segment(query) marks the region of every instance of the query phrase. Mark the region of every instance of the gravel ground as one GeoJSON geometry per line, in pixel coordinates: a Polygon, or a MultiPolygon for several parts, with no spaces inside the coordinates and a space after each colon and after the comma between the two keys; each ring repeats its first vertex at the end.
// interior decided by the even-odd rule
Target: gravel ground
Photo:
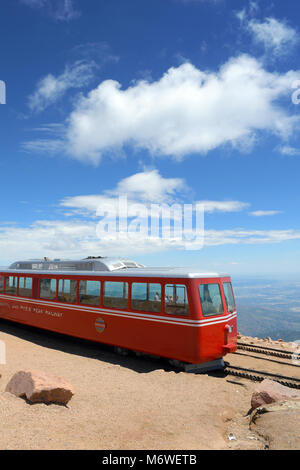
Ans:
{"type": "Polygon", "coordinates": [[[7,358],[5,365],[0,365],[0,416],[1,422],[0,449],[104,449],[108,450],[119,449],[191,449],[264,449],[265,440],[249,429],[249,419],[246,415],[250,407],[251,395],[255,385],[247,380],[227,377],[222,373],[199,375],[170,370],[164,361],[139,358],[132,356],[123,357],[115,354],[111,348],[15,324],[0,320],[0,340],[5,341],[7,358]],[[74,386],[75,394],[67,406],[33,404],[5,392],[5,388],[13,374],[20,370],[29,368],[42,370],[65,378],[74,386]]]}

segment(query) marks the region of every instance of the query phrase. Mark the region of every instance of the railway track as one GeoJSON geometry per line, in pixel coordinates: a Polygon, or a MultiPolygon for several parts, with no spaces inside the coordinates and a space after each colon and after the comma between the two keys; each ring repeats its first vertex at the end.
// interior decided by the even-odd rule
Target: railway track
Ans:
{"type": "MultiPolygon", "coordinates": [[[[277,349],[264,346],[260,346],[246,343],[238,343],[237,352],[232,355],[243,355],[244,357],[244,363],[247,356],[240,353],[238,351],[242,351],[259,354],[261,356],[252,356],[250,355],[252,363],[252,367],[242,367],[238,364],[230,364],[229,362],[225,362],[225,370],[226,374],[247,379],[258,382],[268,379],[273,380],[285,386],[296,389],[300,389],[300,378],[296,377],[282,375],[281,373],[275,371],[275,373],[257,369],[256,368],[255,360],[260,360],[271,361],[268,356],[277,357],[291,361],[295,356],[295,351],[284,351],[280,349],[277,349]]],[[[292,364],[281,362],[282,365],[292,365],[299,368],[299,364],[292,364]]],[[[277,360],[272,362],[278,362],[277,360]]]]}
{"type": "Polygon", "coordinates": [[[238,341],[237,346],[238,344],[238,350],[242,350],[272,356],[281,358],[286,359],[292,359],[295,354],[295,351],[283,351],[279,349],[272,348],[244,343],[239,343],[238,341]]]}
{"type": "Polygon", "coordinates": [[[235,366],[233,366],[226,362],[225,365],[225,370],[226,374],[248,379],[254,381],[260,382],[266,379],[270,379],[290,388],[300,389],[300,379],[293,377],[280,375],[254,369],[246,368],[235,366]]]}

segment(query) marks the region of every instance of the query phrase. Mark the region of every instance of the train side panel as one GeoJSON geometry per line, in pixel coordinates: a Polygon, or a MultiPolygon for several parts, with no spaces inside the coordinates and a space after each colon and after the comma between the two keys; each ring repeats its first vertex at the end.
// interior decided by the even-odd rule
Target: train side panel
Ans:
{"type": "Polygon", "coordinates": [[[107,344],[113,345],[146,353],[187,362],[197,362],[197,328],[184,319],[169,317],[165,315],[152,315],[115,310],[111,311],[101,308],[93,308],[70,305],[6,296],[1,296],[0,303],[0,316],[9,320],[52,331],[107,344]]]}
{"type": "MultiPolygon", "coordinates": [[[[226,353],[235,351],[237,330],[236,319],[236,312],[230,313],[225,307],[223,315],[204,316],[201,307],[199,292],[199,284],[217,282],[220,286],[223,304],[226,306],[223,289],[223,282],[230,282],[230,278],[218,279],[166,279],[155,279],[156,282],[161,282],[163,286],[168,282],[185,284],[188,292],[190,312],[188,316],[166,315],[163,299],[161,313],[149,313],[130,310],[112,309],[64,303],[31,298],[25,298],[0,294],[0,316],[7,319],[37,327],[69,335],[133,350],[195,364],[200,364],[223,357],[226,353]]],[[[130,279],[130,282],[147,282],[147,279],[130,279]]],[[[34,293],[37,297],[37,281],[34,281],[34,293]]],[[[115,281],[129,282],[128,278],[120,278],[115,281]]]]}

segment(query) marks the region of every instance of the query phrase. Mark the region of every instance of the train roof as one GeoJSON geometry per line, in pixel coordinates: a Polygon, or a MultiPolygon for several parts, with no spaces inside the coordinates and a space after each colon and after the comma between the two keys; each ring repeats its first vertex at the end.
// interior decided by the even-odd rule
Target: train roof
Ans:
{"type": "Polygon", "coordinates": [[[47,271],[43,270],[32,270],[10,269],[5,268],[1,270],[2,273],[15,274],[23,273],[28,275],[33,274],[57,276],[62,275],[75,276],[108,277],[125,277],[158,278],[156,277],[165,278],[219,278],[230,277],[230,275],[226,273],[220,273],[202,272],[193,268],[172,267],[174,268],[157,267],[149,268],[131,269],[127,268],[119,271],[110,272],[106,271],[80,271],[56,270],[47,271]]]}
{"type": "Polygon", "coordinates": [[[224,273],[206,272],[202,272],[195,268],[183,267],[146,267],[132,260],[109,257],[90,257],[83,260],[60,260],[56,259],[52,260],[45,258],[42,260],[34,260],[18,261],[14,263],[8,268],[0,269],[3,272],[11,274],[15,273],[34,274],[46,274],[58,276],[62,274],[72,276],[76,275],[81,276],[137,277],[188,278],[212,278],[229,277],[229,275],[224,273]]]}

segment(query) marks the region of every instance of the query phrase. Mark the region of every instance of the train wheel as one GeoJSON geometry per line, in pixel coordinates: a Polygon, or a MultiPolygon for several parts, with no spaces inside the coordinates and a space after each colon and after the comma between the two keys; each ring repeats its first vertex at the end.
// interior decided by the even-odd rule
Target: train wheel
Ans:
{"type": "Polygon", "coordinates": [[[118,347],[114,347],[114,351],[118,354],[124,356],[128,356],[129,352],[129,350],[124,348],[118,347]]]}
{"type": "Polygon", "coordinates": [[[177,368],[182,369],[183,365],[183,363],[181,361],[173,359],[169,359],[169,364],[172,366],[177,368]]]}

